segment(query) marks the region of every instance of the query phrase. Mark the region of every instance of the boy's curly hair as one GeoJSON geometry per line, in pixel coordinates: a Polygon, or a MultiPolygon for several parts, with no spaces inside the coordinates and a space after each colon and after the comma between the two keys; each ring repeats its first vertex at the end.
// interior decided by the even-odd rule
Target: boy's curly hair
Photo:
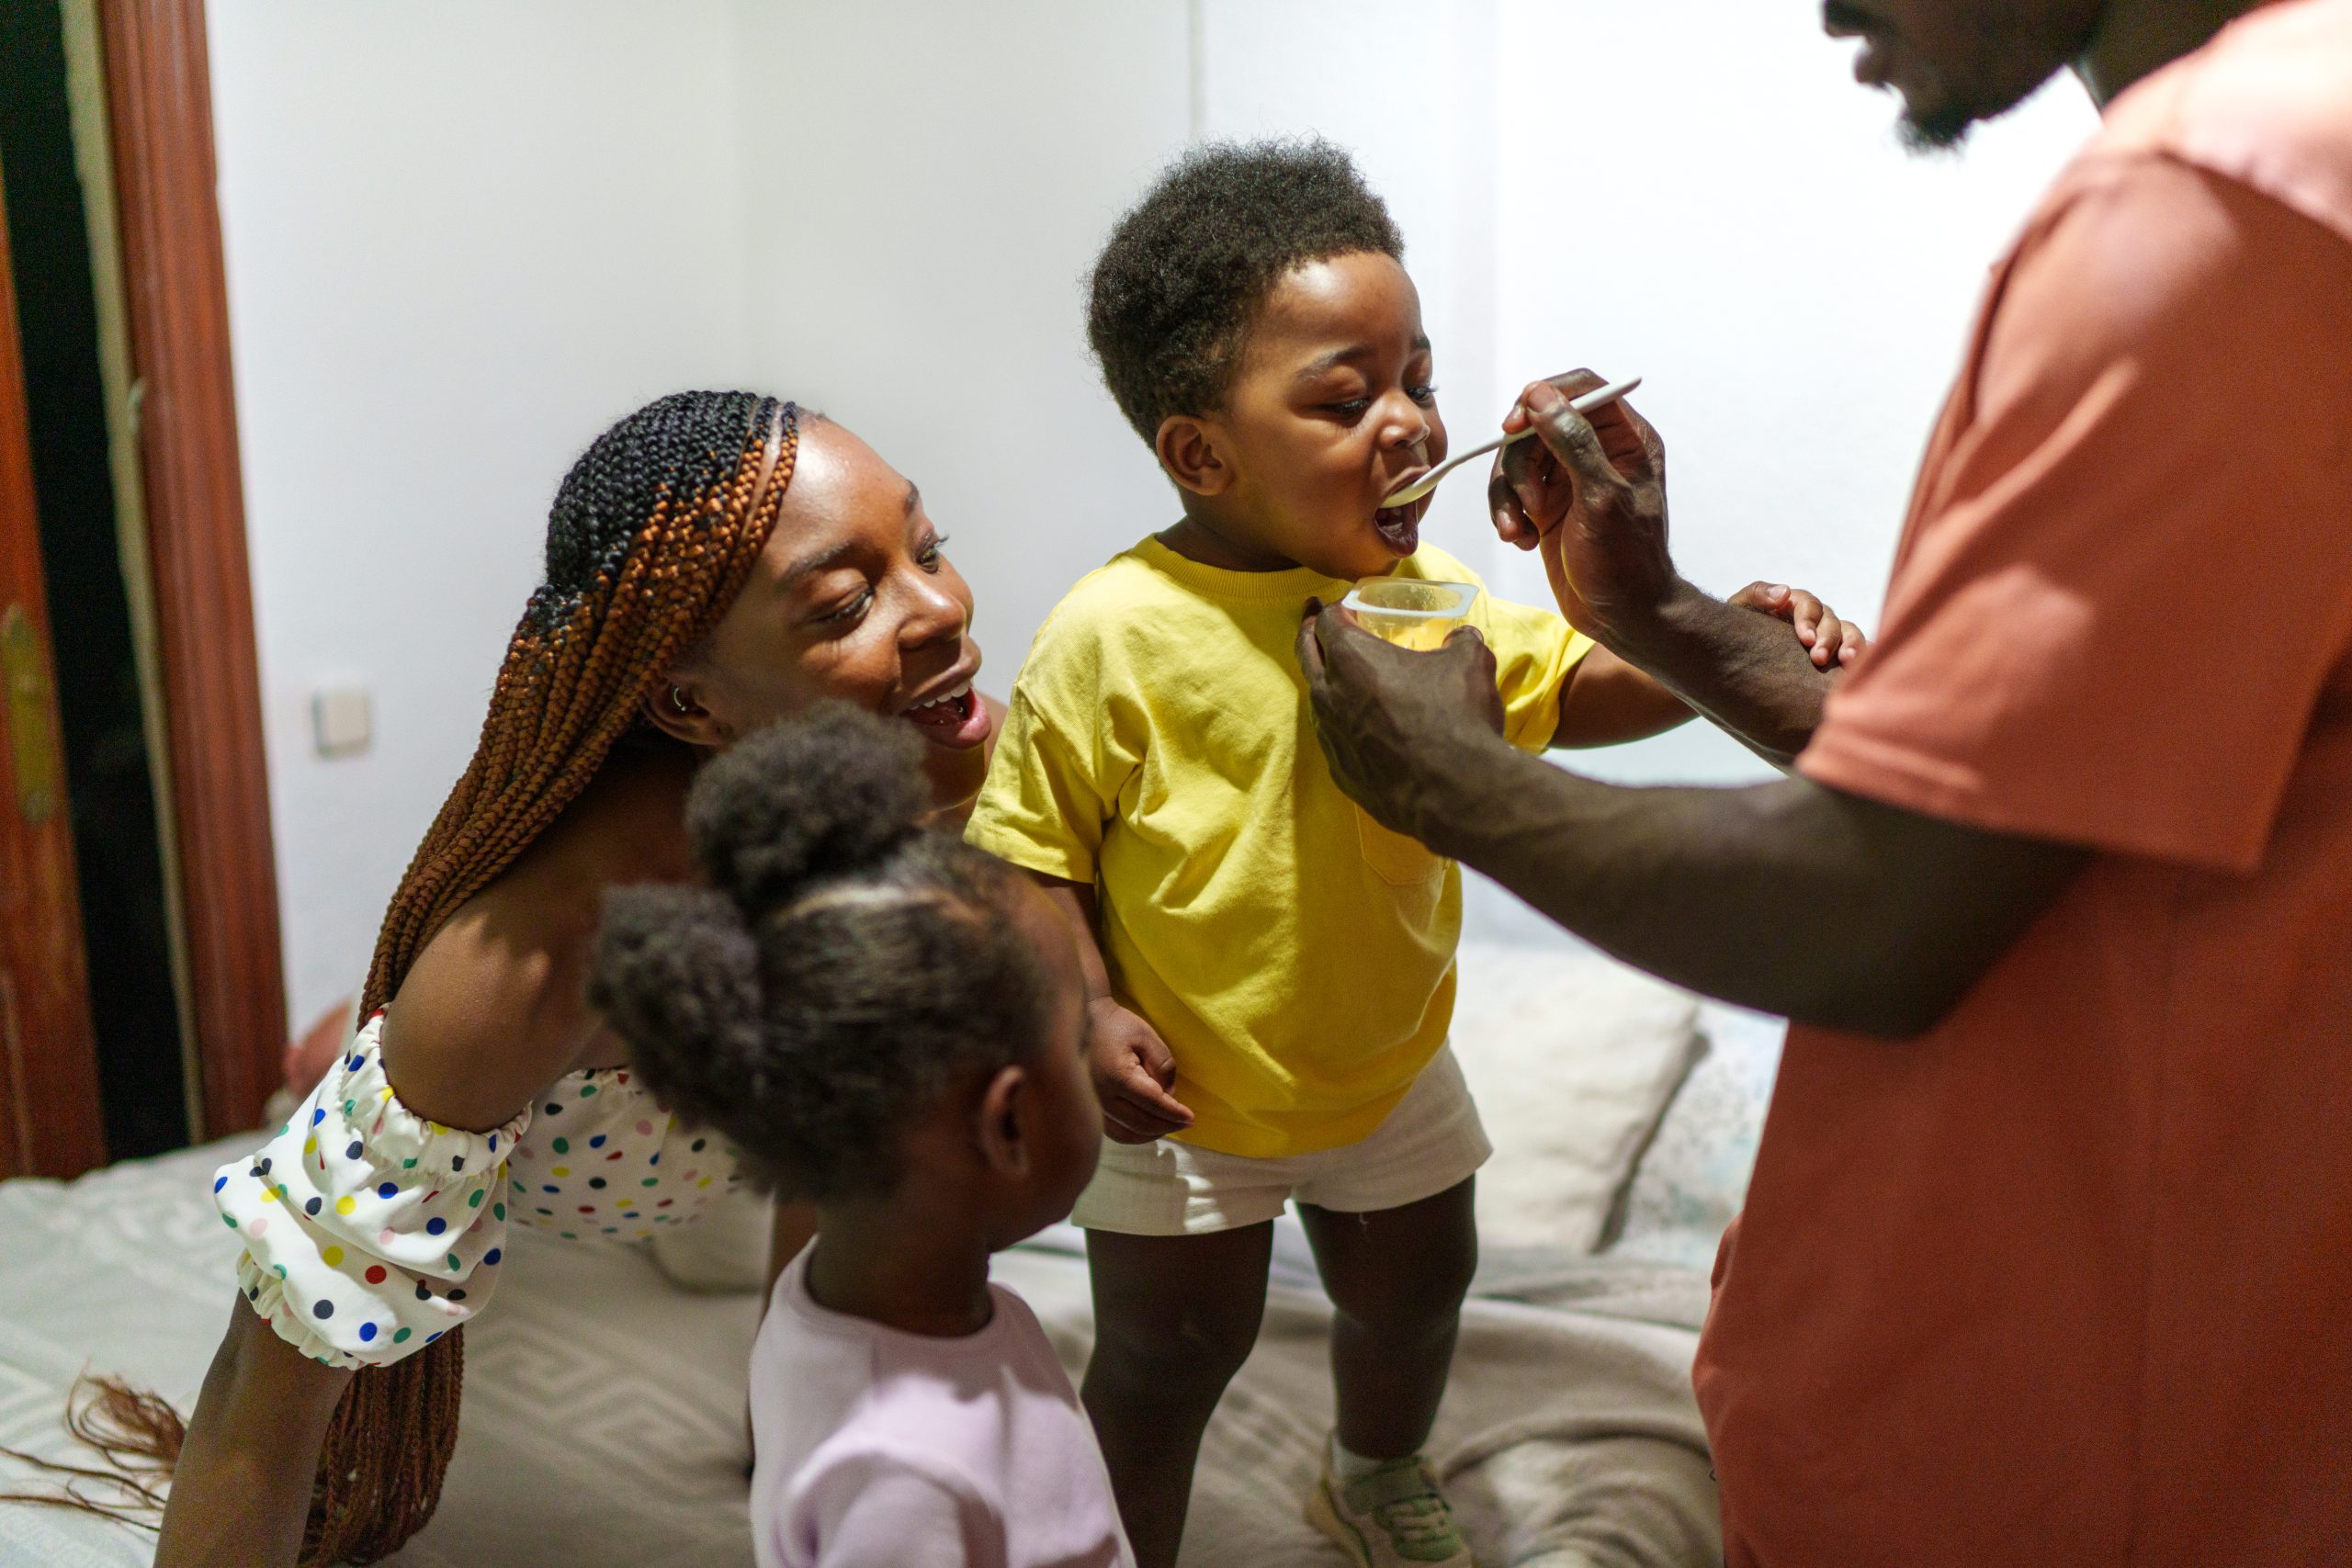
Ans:
{"type": "Polygon", "coordinates": [[[967,1076],[1034,1057],[1048,1031],[1049,987],[1034,950],[1004,914],[1013,873],[946,832],[920,826],[931,805],[917,739],[904,727],[835,703],[741,742],[702,772],[689,796],[686,827],[709,886],[642,886],[609,891],[594,954],[589,998],[630,1044],[636,1071],[683,1118],[716,1128],[741,1147],[752,1174],[793,1197],[819,1201],[887,1193],[899,1179],[899,1134],[967,1076]]]}
{"type": "Polygon", "coordinates": [[[1168,415],[1206,413],[1221,408],[1256,313],[1278,279],[1295,266],[1344,254],[1376,252],[1402,261],[1403,238],[1382,200],[1366,186],[1345,152],[1322,140],[1210,143],[1195,150],[1169,170],[1115,227],[1089,278],[1089,340],[1112,394],[1127,420],[1148,445],[1168,415]]]}

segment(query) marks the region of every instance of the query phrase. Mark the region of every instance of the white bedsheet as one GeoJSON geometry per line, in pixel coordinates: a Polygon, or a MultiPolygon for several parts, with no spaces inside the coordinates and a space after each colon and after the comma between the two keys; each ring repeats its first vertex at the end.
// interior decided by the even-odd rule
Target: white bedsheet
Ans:
{"type": "MultiPolygon", "coordinates": [[[[741,1371],[758,1306],[749,1296],[691,1296],[665,1283],[639,1248],[565,1243],[517,1231],[497,1306],[469,1332],[469,1377],[460,1440],[439,1516],[394,1562],[407,1568],[741,1568],[752,1561],[745,1531],[741,1371]]],[[[1595,1568],[1714,1563],[1720,1557],[1715,1500],[1687,1379],[1705,1281],[1679,1269],[1522,1254],[1492,1258],[1466,1319],[1455,1375],[1433,1450],[1483,1563],[1595,1568]]],[[[0,1442],[60,1460],[76,1457],[57,1419],[65,1389],[83,1369],[126,1373],[189,1408],[229,1310],[234,1242],[208,1202],[208,1173],[250,1140],[107,1169],[71,1186],[28,1180],[0,1184],[0,1442]]],[[[1263,1340],[1210,1429],[1184,1561],[1221,1568],[1327,1568],[1340,1559],[1298,1520],[1330,1405],[1323,1353],[1329,1314],[1294,1233],[1283,1235],[1263,1340]]],[[[146,1568],[152,1535],[54,1510],[0,1505],[0,1563],[9,1568],[146,1568]]],[[[1004,1257],[998,1276],[1030,1298],[1076,1372],[1090,1343],[1084,1265],[1065,1233],[1004,1257]]],[[[40,1485],[39,1474],[0,1460],[0,1490],[40,1485]]]]}

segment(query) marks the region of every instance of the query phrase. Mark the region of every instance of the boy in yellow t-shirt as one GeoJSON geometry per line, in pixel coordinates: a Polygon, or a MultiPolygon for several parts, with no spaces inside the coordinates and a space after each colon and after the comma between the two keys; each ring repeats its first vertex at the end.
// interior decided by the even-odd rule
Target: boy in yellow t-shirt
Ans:
{"type": "MultiPolygon", "coordinates": [[[[1428,343],[1394,222],[1340,152],[1314,143],[1209,147],[1175,166],[1118,226],[1092,274],[1089,334],[1114,398],[1179,489],[1183,517],[1083,580],[1048,618],[1016,683],[1001,741],[967,831],[970,842],[1039,875],[1089,940],[1091,1062],[1113,1141],[1074,1217],[1088,1229],[1099,1335],[1084,1390],[1140,1568],[1173,1564],[1202,1430],[1258,1333],[1275,1215],[1295,1199],[1336,1310],[1332,1354],[1339,1419],[1308,1515],[1360,1564],[1470,1562],[1421,1450],[1437,1411],[1476,1256],[1472,1177],[1490,1150],[1447,1043],[1462,902],[1457,867],[1369,818],[1337,789],[1313,736],[1293,649],[1306,602],[1382,574],[1476,583],[1467,567],[1417,538],[1425,502],[1384,511],[1385,495],[1445,456],[1428,343]]],[[[1528,750],[1621,740],[1662,730],[1690,716],[1666,689],[1573,631],[1557,614],[1494,602],[1480,592],[1470,617],[1496,653],[1510,739],[1528,750]]]]}

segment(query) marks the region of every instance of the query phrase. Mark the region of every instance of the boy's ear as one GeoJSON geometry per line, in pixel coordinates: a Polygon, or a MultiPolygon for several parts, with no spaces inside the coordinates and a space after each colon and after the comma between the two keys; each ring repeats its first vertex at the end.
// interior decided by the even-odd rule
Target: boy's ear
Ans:
{"type": "Polygon", "coordinates": [[[664,733],[694,746],[715,749],[734,739],[732,728],[709,711],[704,703],[702,691],[695,679],[684,670],[673,671],[648,694],[640,707],[647,721],[664,733]]]}
{"type": "Polygon", "coordinates": [[[1031,1156],[1023,1121],[1028,1111],[1031,1089],[1026,1070],[1018,1065],[1002,1067],[987,1081],[978,1108],[977,1147],[984,1163],[997,1176],[1016,1179],[1028,1175],[1031,1156]]]}
{"type": "Polygon", "coordinates": [[[1206,497],[1224,492],[1234,481],[1235,472],[1226,460],[1217,432],[1210,423],[1197,416],[1178,414],[1165,417],[1158,430],[1153,447],[1165,472],[1183,489],[1206,497]]]}

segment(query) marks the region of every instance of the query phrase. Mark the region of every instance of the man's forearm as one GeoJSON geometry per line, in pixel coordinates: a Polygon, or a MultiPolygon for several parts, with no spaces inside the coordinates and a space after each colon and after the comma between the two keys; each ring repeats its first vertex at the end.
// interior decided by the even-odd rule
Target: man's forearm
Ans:
{"type": "Polygon", "coordinates": [[[1628,962],[1696,991],[1801,1021],[1893,1036],[1912,1035],[1933,1024],[1968,989],[2063,884],[2078,857],[2058,847],[1984,835],[1841,795],[1796,778],[1741,789],[1625,788],[1593,782],[1499,746],[1442,782],[1425,836],[1430,846],[1483,872],[1564,926],[1628,962]]]}
{"type": "MultiPolygon", "coordinates": [[[[1302,626],[1297,653],[1333,779],[1382,822],[1495,877],[1538,909],[1624,959],[1697,990],[1805,1021],[1898,1036],[1927,1029],[1974,984],[2073,874],[2083,855],[2063,846],[1982,830],[1847,795],[1794,777],[1741,790],[1625,789],[1588,781],[1517,750],[1506,740],[1493,653],[1477,636],[1458,634],[1435,652],[1405,652],[1370,636],[1326,606],[1302,626]]],[[[1735,661],[1758,678],[1724,682],[1769,708],[1777,682],[1768,662],[1743,655],[1735,661]]]]}
{"type": "Polygon", "coordinates": [[[1610,626],[1600,638],[1623,659],[1651,675],[1686,703],[1775,764],[1786,767],[1810,740],[1834,682],[1830,674],[1815,667],[1804,647],[1773,616],[1724,603],[1679,580],[1660,607],[1636,624],[1610,626]]]}

